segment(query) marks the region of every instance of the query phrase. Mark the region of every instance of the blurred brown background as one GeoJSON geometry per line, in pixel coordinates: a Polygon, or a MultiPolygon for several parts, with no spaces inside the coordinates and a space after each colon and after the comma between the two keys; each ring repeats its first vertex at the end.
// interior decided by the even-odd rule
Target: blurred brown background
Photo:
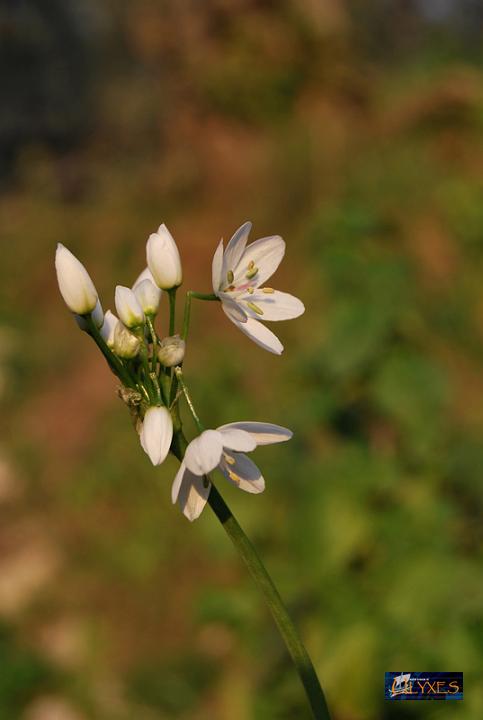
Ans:
{"type": "MultiPolygon", "coordinates": [[[[481,537],[483,445],[483,131],[482,3],[478,0],[205,0],[114,2],[3,0],[0,4],[0,216],[2,245],[0,339],[2,411],[0,451],[0,720],[296,719],[309,717],[300,686],[260,598],[209,510],[191,526],[169,502],[175,461],[154,470],[144,455],[103,360],[63,307],[52,270],[56,242],[63,242],[86,264],[108,309],[117,283],[130,285],[144,265],[145,239],[165,221],[182,253],[186,288],[210,292],[211,257],[221,236],[227,238],[247,218],[254,222],[253,238],[279,233],[287,240],[287,256],[272,284],[302,297],[307,309],[302,319],[274,327],[287,348],[281,359],[264,352],[235,330],[214,303],[196,305],[186,372],[205,423],[211,426],[238,419],[268,420],[292,427],[296,435],[290,444],[256,451],[267,481],[267,492],[256,498],[223,486],[224,494],[258,547],[296,619],[326,689],[335,720],[472,720],[483,716],[481,537]],[[464,703],[384,703],[384,670],[464,670],[464,703]]],[[[166,328],[166,303],[159,326],[166,328]]]]}

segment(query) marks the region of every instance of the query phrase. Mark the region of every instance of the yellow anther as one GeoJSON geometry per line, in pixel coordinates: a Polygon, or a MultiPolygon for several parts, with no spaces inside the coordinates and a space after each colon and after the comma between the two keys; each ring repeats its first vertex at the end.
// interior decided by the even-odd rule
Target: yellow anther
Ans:
{"type": "Polygon", "coordinates": [[[275,292],[273,288],[268,287],[264,287],[262,290],[263,293],[268,294],[273,294],[275,292]]]}
{"type": "Polygon", "coordinates": [[[234,465],[236,462],[234,458],[226,453],[224,453],[224,458],[226,462],[230,465],[234,465]]]}
{"type": "Polygon", "coordinates": [[[242,478],[235,473],[230,470],[229,469],[228,474],[231,480],[237,484],[238,484],[241,482],[242,478]]]}
{"type": "Polygon", "coordinates": [[[254,288],[252,287],[248,287],[247,290],[248,293],[252,295],[254,292],[254,288]]]}
{"type": "Polygon", "coordinates": [[[248,265],[248,270],[250,270],[254,268],[255,264],[253,260],[251,260],[248,265]]]}
{"type": "Polygon", "coordinates": [[[233,283],[234,279],[234,274],[232,270],[229,270],[227,273],[227,280],[229,285],[231,285],[233,283]]]}
{"type": "Polygon", "coordinates": [[[248,279],[252,279],[258,273],[258,269],[257,267],[253,267],[248,269],[248,272],[247,272],[245,277],[248,279]]]}
{"type": "Polygon", "coordinates": [[[232,285],[225,287],[223,290],[223,292],[226,292],[235,290],[235,286],[233,285],[232,285]]]}
{"type": "Polygon", "coordinates": [[[247,302],[247,306],[256,313],[260,315],[262,315],[264,314],[262,309],[259,306],[252,302],[247,302]]]}

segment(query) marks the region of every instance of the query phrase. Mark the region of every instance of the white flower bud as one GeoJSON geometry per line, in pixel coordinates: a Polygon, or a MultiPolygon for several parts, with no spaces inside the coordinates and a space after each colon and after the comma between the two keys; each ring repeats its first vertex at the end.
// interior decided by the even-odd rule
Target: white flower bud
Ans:
{"type": "Polygon", "coordinates": [[[161,341],[157,356],[161,364],[166,367],[172,367],[178,365],[183,361],[185,353],[185,341],[178,335],[167,337],[161,341]]]}
{"type": "Polygon", "coordinates": [[[100,333],[109,348],[113,350],[114,344],[114,335],[116,327],[119,322],[118,318],[109,310],[105,313],[104,322],[100,329],[100,333]]]}
{"type": "Polygon", "coordinates": [[[178,286],[182,283],[182,271],[180,257],[176,243],[164,224],[162,224],[156,233],[151,234],[147,242],[147,265],[153,276],[156,283],[159,288],[168,290],[178,286]]]}
{"type": "Polygon", "coordinates": [[[133,334],[122,322],[118,321],[114,328],[113,339],[113,350],[118,357],[126,359],[132,359],[138,354],[140,346],[140,339],[133,334]]]}
{"type": "Polygon", "coordinates": [[[169,451],[173,434],[173,426],[171,416],[166,407],[149,407],[145,414],[140,434],[140,440],[142,447],[149,457],[153,465],[160,465],[166,457],[169,451]]]}
{"type": "Polygon", "coordinates": [[[134,292],[136,288],[143,280],[149,279],[155,286],[156,284],[154,278],[150,270],[146,267],[140,274],[137,278],[133,284],[132,289],[134,292]]]}
{"type": "Polygon", "coordinates": [[[126,327],[131,328],[138,327],[144,323],[144,315],[143,310],[132,290],[126,287],[118,285],[115,291],[115,304],[120,319],[126,327]]]}
{"type": "Polygon", "coordinates": [[[142,309],[146,315],[155,316],[158,310],[162,292],[150,279],[145,279],[134,286],[134,293],[142,309]]]}
{"type": "Polygon", "coordinates": [[[79,315],[87,315],[95,310],[98,299],[98,295],[95,287],[87,271],[80,261],[66,248],[59,243],[56,251],[55,264],[59,288],[62,296],[66,304],[71,311],[79,315]]]}
{"type": "MultiPolygon", "coordinates": [[[[98,300],[95,307],[93,312],[91,313],[91,317],[96,327],[99,329],[102,327],[104,320],[104,315],[102,307],[100,301],[98,300]]],[[[86,316],[75,314],[74,316],[77,324],[80,329],[86,332],[89,328],[89,324],[86,316]]]]}

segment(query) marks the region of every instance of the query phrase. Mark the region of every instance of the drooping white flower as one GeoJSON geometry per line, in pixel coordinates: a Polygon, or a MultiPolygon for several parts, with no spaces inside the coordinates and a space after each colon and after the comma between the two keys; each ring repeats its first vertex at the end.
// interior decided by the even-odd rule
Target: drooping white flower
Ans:
{"type": "MultiPolygon", "coordinates": [[[[99,329],[102,327],[105,318],[103,310],[99,299],[98,299],[95,307],[92,313],[91,312],[91,317],[96,327],[99,329]]],[[[78,326],[81,330],[85,331],[89,331],[89,325],[87,317],[81,315],[75,314],[75,319],[78,326]]]]}
{"type": "Polygon", "coordinates": [[[133,291],[145,315],[153,317],[157,314],[159,307],[162,292],[151,280],[147,278],[135,284],[133,291]]]}
{"type": "Polygon", "coordinates": [[[189,444],[172,486],[172,503],[178,502],[183,513],[191,521],[199,517],[207,501],[212,485],[205,476],[217,467],[230,483],[249,493],[261,493],[265,487],[264,479],[256,465],[244,454],[253,450],[258,446],[287,441],[292,437],[292,431],[274,424],[247,421],[227,424],[220,427],[216,430],[207,430],[203,432],[189,444]]]}
{"type": "Polygon", "coordinates": [[[67,306],[72,312],[82,316],[91,313],[95,310],[98,300],[98,295],[95,287],[87,271],[81,262],[64,246],[58,242],[56,253],[55,262],[58,283],[61,294],[67,306]]]}
{"type": "Polygon", "coordinates": [[[157,356],[161,364],[166,367],[173,367],[182,363],[185,353],[186,342],[178,335],[166,337],[161,340],[157,356]]]}
{"type": "Polygon", "coordinates": [[[134,328],[144,324],[144,312],[136,296],[132,290],[126,287],[118,285],[115,291],[115,303],[119,318],[127,328],[134,328]]]}
{"type": "Polygon", "coordinates": [[[119,320],[118,320],[114,327],[113,334],[113,346],[112,348],[117,356],[124,359],[132,359],[137,356],[140,348],[140,339],[135,335],[119,320]]]}
{"type": "Polygon", "coordinates": [[[182,283],[182,268],[178,249],[173,238],[164,224],[161,224],[156,233],[151,234],[148,239],[146,248],[147,254],[147,265],[154,278],[156,285],[162,289],[168,290],[178,286],[182,283]]]}
{"type": "Polygon", "coordinates": [[[140,433],[140,438],[141,446],[148,455],[153,465],[160,465],[165,459],[169,451],[173,434],[173,426],[171,416],[166,407],[149,407],[145,414],[140,433]]]}
{"type": "Polygon", "coordinates": [[[247,222],[234,233],[225,250],[221,240],[214,256],[212,266],[212,280],[214,292],[222,302],[222,308],[230,320],[243,332],[261,347],[275,354],[282,354],[283,346],[275,334],[259,321],[276,321],[292,319],[302,314],[305,308],[302,302],[292,295],[262,285],[277,269],[285,253],[285,243],[280,236],[263,237],[247,246],[248,235],[251,229],[251,223],[247,222]]]}
{"type": "Polygon", "coordinates": [[[100,329],[100,333],[109,348],[113,350],[114,344],[114,335],[116,327],[119,321],[117,317],[109,309],[104,316],[104,321],[100,329]]]}

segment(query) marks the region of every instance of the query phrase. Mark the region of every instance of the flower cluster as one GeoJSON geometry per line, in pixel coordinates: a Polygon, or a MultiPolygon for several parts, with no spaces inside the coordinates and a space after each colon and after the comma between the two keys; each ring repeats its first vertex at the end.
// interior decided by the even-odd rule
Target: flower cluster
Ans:
{"type": "Polygon", "coordinates": [[[58,244],[55,262],[60,293],[80,328],[93,338],[103,353],[111,369],[121,382],[119,394],[130,409],[142,447],[154,465],[162,464],[170,451],[182,461],[172,487],[172,498],[191,521],[197,518],[207,502],[212,484],[209,474],[217,468],[229,482],[251,494],[264,491],[264,480],[258,468],[246,455],[260,445],[287,441],[293,434],[279,425],[249,421],[233,423],[211,430],[204,429],[195,411],[182,371],[192,298],[219,301],[227,317],[259,346],[275,354],[283,352],[281,341],[262,322],[295,318],[304,312],[304,306],[297,298],[264,285],[280,264],[285,251],[285,242],[278,236],[262,238],[247,246],[251,223],[245,223],[235,233],[225,248],[222,240],[215,251],[212,267],[213,294],[187,293],[182,335],[175,334],[176,292],[183,280],[180,256],[175,242],[165,225],[149,236],[146,246],[146,267],[130,288],[118,285],[115,291],[115,314],[110,310],[104,313],[94,284],[82,263],[64,245],[58,244]],[[180,397],[185,399],[200,433],[187,445],[183,432],[179,408],[180,397]],[[163,291],[169,296],[169,334],[161,338],[155,326],[163,291]]]}

